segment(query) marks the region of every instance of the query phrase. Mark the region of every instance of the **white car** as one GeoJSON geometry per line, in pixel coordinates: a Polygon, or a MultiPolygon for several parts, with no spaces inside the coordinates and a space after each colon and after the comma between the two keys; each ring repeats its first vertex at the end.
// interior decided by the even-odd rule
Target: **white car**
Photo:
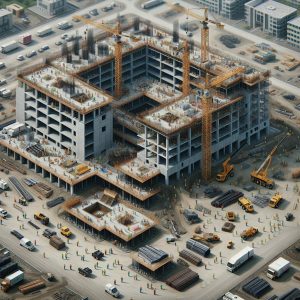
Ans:
{"type": "Polygon", "coordinates": [[[29,251],[33,251],[35,248],[35,247],[32,242],[28,239],[24,237],[24,239],[23,237],[20,241],[20,245],[25,248],[29,250],[29,251]]]}
{"type": "Polygon", "coordinates": [[[20,61],[26,60],[24,59],[26,58],[22,55],[18,55],[20,56],[17,56],[17,60],[20,61]]]}
{"type": "Polygon", "coordinates": [[[105,292],[111,295],[116,298],[117,298],[121,295],[120,294],[117,288],[113,284],[107,283],[109,284],[106,284],[105,288],[105,292]]]}
{"type": "Polygon", "coordinates": [[[1,208],[0,209],[0,217],[5,218],[3,219],[7,218],[8,214],[9,213],[5,210],[1,208]]]}

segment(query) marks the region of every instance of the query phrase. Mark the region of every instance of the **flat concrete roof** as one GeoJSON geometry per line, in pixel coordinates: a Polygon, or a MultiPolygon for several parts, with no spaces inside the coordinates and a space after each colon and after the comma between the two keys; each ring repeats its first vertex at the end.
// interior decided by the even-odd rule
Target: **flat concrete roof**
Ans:
{"type": "Polygon", "coordinates": [[[125,241],[129,241],[141,234],[155,225],[154,221],[143,214],[117,201],[117,204],[111,206],[101,200],[104,192],[98,192],[92,197],[79,201],[74,201],[75,206],[72,206],[72,199],[69,206],[68,202],[64,205],[64,209],[69,213],[79,218],[84,222],[98,230],[101,231],[105,229],[109,231],[113,234],[119,237],[125,241]]]}
{"type": "Polygon", "coordinates": [[[71,107],[75,110],[82,111],[88,111],[94,108],[101,107],[106,105],[112,102],[112,98],[101,91],[97,89],[90,86],[84,82],[52,66],[45,66],[31,73],[21,77],[22,78],[28,81],[38,88],[39,87],[44,91],[52,95],[54,99],[59,101],[63,100],[64,104],[71,107]]]}
{"type": "MultiPolygon", "coordinates": [[[[280,19],[290,15],[291,14],[297,12],[297,9],[272,0],[269,0],[265,2],[257,5],[256,7],[254,4],[255,10],[256,10],[264,14],[268,14],[268,15],[273,17],[274,18],[280,19]]],[[[252,6],[251,2],[246,5],[252,6]]]]}
{"type": "Polygon", "coordinates": [[[5,16],[8,15],[12,15],[12,12],[8,11],[10,10],[4,9],[0,9],[0,18],[5,16]]]}
{"type": "Polygon", "coordinates": [[[295,26],[300,27],[300,16],[298,17],[293,19],[289,21],[288,20],[288,24],[294,25],[295,26]]]}

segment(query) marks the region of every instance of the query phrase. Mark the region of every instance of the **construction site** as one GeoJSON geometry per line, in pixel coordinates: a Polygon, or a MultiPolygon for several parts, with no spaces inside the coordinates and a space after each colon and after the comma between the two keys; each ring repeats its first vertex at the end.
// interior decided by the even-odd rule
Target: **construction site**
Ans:
{"type": "MultiPolygon", "coordinates": [[[[35,241],[38,256],[43,248],[43,261],[50,258],[54,265],[48,269],[63,265],[63,271],[74,271],[74,266],[89,265],[98,278],[101,267],[105,285],[107,271],[124,296],[151,299],[158,294],[163,299],[195,299],[203,293],[202,299],[216,300],[215,285],[221,286],[220,294],[230,291],[241,298],[221,298],[226,300],[259,298],[238,288],[238,284],[249,276],[256,266],[262,268],[299,236],[299,133],[281,122],[273,123],[269,115],[269,73],[244,62],[214,53],[209,47],[209,26],[215,26],[222,31],[223,24],[209,19],[207,8],[196,14],[180,6],[175,8],[198,20],[201,26],[201,43],[191,41],[187,36],[180,36],[176,23],[172,32],[163,31],[159,26],[138,18],[118,18],[111,24],[74,16],[86,26],[85,38],[81,43],[77,38],[69,48],[64,43],[60,53],[53,53],[41,64],[18,71],[17,103],[16,108],[17,123],[5,127],[0,133],[0,169],[3,179],[8,181],[13,192],[5,192],[3,204],[20,223],[20,229],[35,241]],[[48,243],[38,240],[38,231],[30,231],[24,213],[32,214],[32,210],[45,211],[66,241],[66,257],[53,249],[46,253],[48,243]],[[234,275],[228,268],[230,258],[247,246],[255,252],[252,263],[248,262],[234,275]],[[84,257],[100,249],[105,253],[104,260],[96,264],[84,257]],[[57,208],[47,203],[56,200],[58,196],[65,196],[57,208]],[[21,211],[24,219],[18,219],[21,211]],[[131,284],[124,288],[123,282],[131,284]]],[[[99,297],[99,283],[90,283],[97,291],[92,299],[99,297]]],[[[293,263],[299,270],[299,257],[293,263]]],[[[294,281],[288,287],[296,287],[298,282],[294,281]]],[[[76,282],[83,279],[76,273],[76,282]]]]}

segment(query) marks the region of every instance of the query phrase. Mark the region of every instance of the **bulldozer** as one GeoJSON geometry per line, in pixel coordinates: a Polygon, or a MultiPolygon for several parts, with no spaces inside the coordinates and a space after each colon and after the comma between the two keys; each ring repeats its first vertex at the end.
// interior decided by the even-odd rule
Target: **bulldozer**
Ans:
{"type": "Polygon", "coordinates": [[[215,242],[220,241],[220,237],[217,235],[213,233],[203,233],[203,235],[194,234],[192,238],[193,239],[198,241],[215,242]]]}
{"type": "Polygon", "coordinates": [[[242,235],[240,235],[243,240],[246,240],[251,237],[257,234],[258,233],[258,229],[254,227],[250,227],[246,229],[240,234],[242,235]]]}
{"type": "Polygon", "coordinates": [[[257,184],[267,188],[272,189],[274,188],[274,181],[268,177],[268,170],[272,160],[272,158],[277,149],[290,134],[286,134],[272,150],[264,161],[258,169],[251,172],[251,181],[257,184]]]}

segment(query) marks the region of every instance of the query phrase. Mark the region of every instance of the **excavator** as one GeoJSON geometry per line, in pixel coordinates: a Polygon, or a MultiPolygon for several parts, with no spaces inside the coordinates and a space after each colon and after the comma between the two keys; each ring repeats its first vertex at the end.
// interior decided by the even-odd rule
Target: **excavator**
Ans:
{"type": "Polygon", "coordinates": [[[234,165],[230,163],[233,156],[237,154],[245,144],[244,143],[241,147],[234,152],[233,152],[231,156],[230,156],[222,163],[223,169],[223,171],[217,174],[216,179],[219,182],[225,182],[228,178],[229,177],[233,177],[234,175],[234,165]]]}
{"type": "Polygon", "coordinates": [[[287,133],[272,150],[264,161],[258,169],[251,172],[251,181],[257,184],[267,188],[272,189],[274,188],[274,181],[268,177],[268,170],[272,160],[272,158],[277,149],[290,134],[291,133],[287,133]]]}

